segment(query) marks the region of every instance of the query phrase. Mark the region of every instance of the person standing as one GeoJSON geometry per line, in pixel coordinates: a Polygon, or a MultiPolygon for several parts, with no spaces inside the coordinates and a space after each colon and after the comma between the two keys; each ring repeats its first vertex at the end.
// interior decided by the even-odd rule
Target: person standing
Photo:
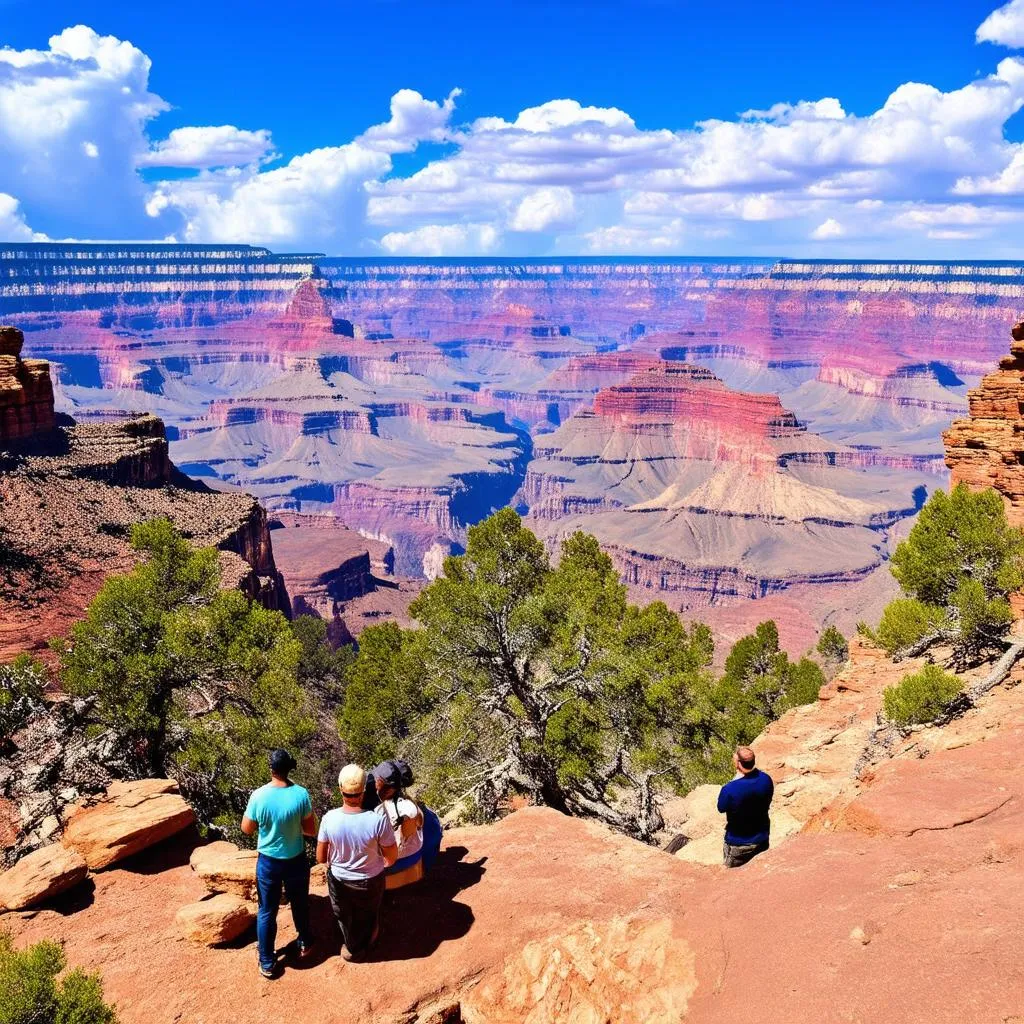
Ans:
{"type": "Polygon", "coordinates": [[[323,817],[318,835],[317,862],[329,865],[327,876],[329,896],[334,914],[341,930],[344,946],[342,958],[352,960],[361,957],[377,939],[379,932],[380,907],[385,887],[385,872],[398,858],[398,849],[394,830],[387,815],[363,809],[362,805],[366,789],[367,774],[359,765],[349,764],[340,771],[338,780],[344,806],[328,811],[323,817]]]}
{"type": "Polygon", "coordinates": [[[289,899],[294,924],[298,935],[297,946],[300,957],[308,956],[312,948],[309,918],[309,892],[310,872],[303,836],[316,836],[316,820],[307,790],[289,779],[297,764],[287,750],[275,749],[269,755],[271,782],[252,792],[241,823],[241,831],[247,835],[258,833],[256,878],[259,906],[257,917],[257,931],[260,973],[267,979],[275,977],[277,917],[283,887],[289,899]]]}
{"type": "Polygon", "coordinates": [[[386,871],[386,890],[397,889],[422,879],[424,872],[424,811],[404,793],[401,767],[393,761],[385,761],[376,767],[372,773],[380,802],[375,813],[386,815],[391,823],[398,846],[398,860],[386,871]]]}
{"type": "Polygon", "coordinates": [[[742,745],[734,752],[733,761],[738,776],[721,788],[717,804],[718,812],[727,814],[723,853],[724,865],[729,868],[739,867],[770,847],[770,822],[769,811],[773,796],[774,784],[770,776],[756,768],[754,751],[742,745]]]}

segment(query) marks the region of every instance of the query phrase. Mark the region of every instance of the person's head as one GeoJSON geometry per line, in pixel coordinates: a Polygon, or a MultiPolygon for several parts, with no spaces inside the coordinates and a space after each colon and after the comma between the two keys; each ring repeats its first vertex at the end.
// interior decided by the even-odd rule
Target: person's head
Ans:
{"type": "Polygon", "coordinates": [[[736,750],[733,756],[733,763],[737,770],[744,775],[748,774],[754,770],[756,760],[754,751],[750,748],[745,746],[740,746],[736,750]]]}
{"type": "Polygon", "coordinates": [[[344,803],[349,806],[361,806],[366,784],[366,773],[358,764],[349,764],[341,769],[338,778],[338,783],[344,803]]]}
{"type": "Polygon", "coordinates": [[[399,792],[401,785],[401,777],[397,766],[391,761],[385,761],[374,768],[372,772],[378,796],[381,800],[390,799],[399,792]]]}
{"type": "Polygon", "coordinates": [[[273,776],[283,781],[288,781],[289,773],[297,767],[297,763],[287,750],[280,749],[275,749],[270,752],[268,760],[270,770],[273,776]]]}

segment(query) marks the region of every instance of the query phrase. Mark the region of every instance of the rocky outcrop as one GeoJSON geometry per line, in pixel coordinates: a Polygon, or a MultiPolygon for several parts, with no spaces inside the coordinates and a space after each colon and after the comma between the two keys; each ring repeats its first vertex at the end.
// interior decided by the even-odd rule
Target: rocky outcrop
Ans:
{"type": "Polygon", "coordinates": [[[946,463],[950,470],[952,484],[964,483],[973,489],[995,488],[1004,497],[1008,519],[1013,526],[1024,526],[1024,322],[1013,327],[1010,355],[1001,359],[997,370],[985,376],[978,387],[969,392],[969,418],[956,420],[943,436],[946,450],[946,463]]]}
{"type": "Polygon", "coordinates": [[[0,326],[0,449],[12,443],[24,441],[54,428],[54,398],[48,362],[38,359],[22,359],[23,333],[12,326],[0,326]]]}
{"type": "Polygon", "coordinates": [[[87,877],[89,869],[85,859],[79,852],[57,843],[38,850],[22,859],[12,868],[0,874],[0,909],[19,910],[35,906],[76,886],[87,877]]]}
{"type": "Polygon", "coordinates": [[[232,894],[222,893],[182,907],[177,913],[175,919],[181,934],[190,941],[200,945],[213,946],[232,941],[244,933],[256,919],[256,905],[232,894]]]}
{"type": "Polygon", "coordinates": [[[256,870],[257,854],[255,850],[244,850],[227,841],[218,841],[196,848],[190,859],[190,866],[211,894],[224,893],[239,897],[243,901],[252,902],[257,899],[256,884],[256,870]]]}
{"type": "Polygon", "coordinates": [[[265,513],[254,497],[214,492],[180,474],[170,462],[163,424],[157,417],[144,416],[122,423],[61,426],[15,454],[0,455],[0,532],[7,555],[0,566],[0,659],[28,651],[47,652],[47,643],[80,617],[108,575],[129,570],[138,559],[129,542],[134,524],[165,515],[194,543],[220,548],[222,585],[240,588],[252,598],[288,614],[291,608],[282,578],[275,565],[265,513]]]}
{"type": "Polygon", "coordinates": [[[70,809],[82,799],[101,795],[115,779],[134,777],[137,770],[131,751],[110,732],[97,733],[87,730],[90,705],[89,701],[57,697],[32,716],[26,725],[15,734],[12,745],[0,760],[0,845],[3,851],[3,863],[10,866],[26,854],[52,843],[58,838],[70,809]]]}
{"type": "Polygon", "coordinates": [[[91,869],[98,871],[176,834],[194,823],[196,816],[178,793],[177,783],[171,780],[145,779],[135,782],[116,782],[109,787],[104,798],[97,803],[80,807],[69,817],[61,840],[64,845],[81,854],[91,869]]]}

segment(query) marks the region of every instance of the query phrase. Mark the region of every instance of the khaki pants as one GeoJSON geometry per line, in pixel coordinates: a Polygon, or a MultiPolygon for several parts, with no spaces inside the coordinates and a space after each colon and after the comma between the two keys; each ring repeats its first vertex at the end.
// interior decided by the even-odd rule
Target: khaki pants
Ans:
{"type": "Polygon", "coordinates": [[[727,842],[723,842],[723,862],[726,868],[740,867],[750,861],[754,856],[765,851],[770,847],[768,842],[758,844],[740,845],[731,845],[727,842]]]}

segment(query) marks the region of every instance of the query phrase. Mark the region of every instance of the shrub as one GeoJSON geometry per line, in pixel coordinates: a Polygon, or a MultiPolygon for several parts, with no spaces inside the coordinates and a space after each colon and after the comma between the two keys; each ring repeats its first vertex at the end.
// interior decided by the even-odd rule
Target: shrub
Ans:
{"type": "Polygon", "coordinates": [[[819,638],[816,648],[817,652],[828,662],[839,663],[845,661],[849,653],[847,640],[835,626],[831,625],[824,630],[819,638]]]}
{"type": "Polygon", "coordinates": [[[56,977],[65,969],[66,961],[62,947],[54,941],[42,941],[23,950],[15,950],[10,933],[0,931],[0,1024],[117,1024],[117,1017],[113,1008],[104,1002],[101,982],[97,974],[86,974],[77,969],[65,974],[59,982],[56,977]]]}
{"type": "Polygon", "coordinates": [[[1012,617],[1006,597],[1024,585],[1024,531],[1008,526],[1001,496],[993,490],[974,493],[961,483],[948,495],[938,489],[923,507],[907,539],[898,546],[892,557],[891,570],[907,597],[888,606],[876,637],[892,654],[931,635],[952,645],[955,664],[963,666],[980,660],[984,651],[1001,648],[1012,617]]]}
{"type": "Polygon", "coordinates": [[[316,644],[312,637],[306,649],[282,614],[249,601],[239,590],[218,590],[219,574],[215,549],[193,549],[165,518],[141,524],[133,530],[133,546],[148,557],[129,574],[107,578],[83,620],[73,627],[69,641],[59,645],[62,680],[69,693],[96,696],[95,713],[102,724],[116,730],[129,748],[145,753],[147,771],[176,777],[202,820],[236,823],[250,790],[265,780],[267,749],[284,746],[298,756],[315,733],[316,723],[298,677],[304,651],[316,644]]]}
{"type": "Polygon", "coordinates": [[[46,680],[46,673],[43,665],[27,655],[20,655],[12,663],[0,666],[0,747],[25,723],[34,710],[39,706],[46,680]]]}
{"type": "Polygon", "coordinates": [[[894,654],[911,646],[927,636],[938,633],[944,624],[946,617],[944,610],[912,598],[900,598],[889,603],[884,610],[880,624],[873,637],[889,654],[894,654]]]}
{"type": "Polygon", "coordinates": [[[900,726],[928,723],[935,720],[962,691],[962,686],[958,677],[930,663],[916,673],[904,676],[900,683],[885,690],[883,697],[884,714],[893,723],[900,726]]]}

